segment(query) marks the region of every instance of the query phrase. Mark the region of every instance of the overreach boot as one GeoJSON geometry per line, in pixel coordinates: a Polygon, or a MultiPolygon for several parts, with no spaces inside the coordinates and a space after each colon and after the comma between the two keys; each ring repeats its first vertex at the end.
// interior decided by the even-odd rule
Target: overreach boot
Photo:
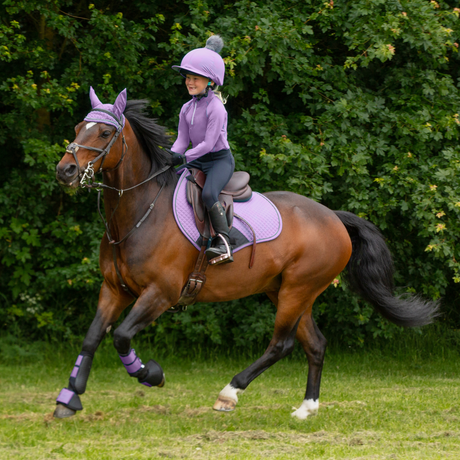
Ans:
{"type": "Polygon", "coordinates": [[[211,247],[206,250],[206,255],[208,260],[211,265],[215,265],[233,262],[233,255],[229,237],[229,229],[226,215],[223,207],[220,202],[216,202],[209,211],[210,219],[216,235],[213,239],[211,247]]]}

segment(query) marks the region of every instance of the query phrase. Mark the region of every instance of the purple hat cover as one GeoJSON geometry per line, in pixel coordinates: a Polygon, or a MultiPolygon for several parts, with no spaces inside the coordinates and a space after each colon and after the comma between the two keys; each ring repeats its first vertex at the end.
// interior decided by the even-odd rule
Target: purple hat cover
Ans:
{"type": "Polygon", "coordinates": [[[102,104],[92,87],[90,87],[90,100],[93,109],[102,109],[111,112],[120,120],[121,124],[107,113],[98,111],[91,111],[84,119],[85,121],[90,122],[103,123],[111,125],[117,128],[118,131],[124,128],[125,120],[123,113],[126,107],[127,99],[127,92],[126,88],[118,95],[113,105],[109,104],[102,104]]]}
{"type": "Polygon", "coordinates": [[[223,41],[221,37],[217,35],[213,35],[207,40],[205,48],[199,48],[191,51],[183,58],[180,66],[171,66],[174,70],[179,71],[183,76],[187,72],[208,78],[212,80],[219,86],[223,84],[225,73],[225,65],[223,60],[219,53],[223,46],[223,41]]]}

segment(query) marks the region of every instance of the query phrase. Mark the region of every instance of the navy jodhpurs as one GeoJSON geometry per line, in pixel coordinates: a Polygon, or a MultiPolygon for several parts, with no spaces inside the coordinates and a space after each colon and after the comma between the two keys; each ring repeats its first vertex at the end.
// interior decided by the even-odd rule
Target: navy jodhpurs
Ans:
{"type": "Polygon", "coordinates": [[[216,152],[211,152],[187,164],[187,167],[191,167],[196,168],[202,171],[206,174],[206,181],[202,193],[202,199],[209,211],[218,200],[218,197],[221,192],[229,181],[233,174],[235,167],[234,157],[229,149],[216,152]]]}

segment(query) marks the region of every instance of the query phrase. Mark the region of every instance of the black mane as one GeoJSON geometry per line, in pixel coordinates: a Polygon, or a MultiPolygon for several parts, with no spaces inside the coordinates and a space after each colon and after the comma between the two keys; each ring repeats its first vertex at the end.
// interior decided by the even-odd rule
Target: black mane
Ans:
{"type": "MultiPolygon", "coordinates": [[[[156,119],[149,118],[145,110],[149,103],[149,100],[128,100],[124,113],[145,153],[149,156],[152,166],[150,174],[168,165],[172,165],[170,153],[159,147],[170,148],[171,144],[171,139],[166,133],[166,129],[156,123],[156,119]]],[[[156,177],[158,185],[164,185],[175,184],[177,181],[177,174],[173,167],[156,177]]]]}

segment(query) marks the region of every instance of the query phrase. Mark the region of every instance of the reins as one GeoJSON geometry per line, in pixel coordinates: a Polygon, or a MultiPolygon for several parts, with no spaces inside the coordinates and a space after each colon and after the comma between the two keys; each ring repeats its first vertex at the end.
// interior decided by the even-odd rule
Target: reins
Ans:
{"type": "Polygon", "coordinates": [[[137,297],[125,283],[119,269],[117,262],[116,246],[123,242],[137,229],[142,225],[152,211],[159,197],[165,186],[164,182],[154,199],[149,206],[146,212],[133,228],[120,240],[116,241],[112,238],[109,225],[120,203],[121,198],[124,192],[130,191],[152,180],[172,167],[172,165],[167,165],[154,173],[146,179],[135,185],[124,189],[120,189],[98,182],[94,181],[95,174],[111,172],[119,168],[124,158],[128,148],[123,132],[123,127],[122,120],[111,112],[103,109],[97,109],[93,108],[92,111],[96,111],[103,112],[111,116],[118,124],[117,130],[105,148],[101,149],[90,146],[82,145],[73,142],[67,146],[66,152],[72,154],[76,163],[81,187],[91,189],[97,190],[97,207],[98,213],[105,227],[107,236],[109,243],[112,247],[112,251],[115,270],[120,283],[123,289],[136,299],[137,297]],[[101,210],[101,193],[104,188],[118,192],[118,201],[108,220],[105,219],[101,210]],[[102,169],[106,157],[109,153],[111,148],[119,137],[121,132],[122,138],[122,153],[120,159],[114,168],[107,170],[102,169]],[[81,170],[76,154],[79,148],[83,148],[94,151],[99,152],[99,154],[95,159],[90,161],[84,171],[81,170]],[[97,172],[94,171],[94,164],[102,158],[101,164],[97,172]]]}

